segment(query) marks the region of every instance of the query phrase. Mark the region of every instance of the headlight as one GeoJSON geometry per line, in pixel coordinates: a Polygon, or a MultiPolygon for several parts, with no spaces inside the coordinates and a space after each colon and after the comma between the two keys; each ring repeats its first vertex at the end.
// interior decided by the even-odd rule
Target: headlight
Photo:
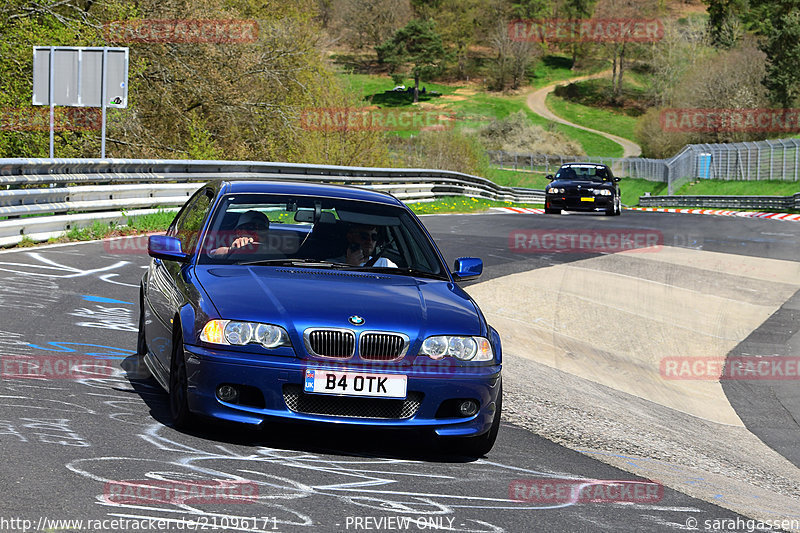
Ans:
{"type": "Polygon", "coordinates": [[[199,338],[203,341],[214,344],[229,345],[244,345],[252,343],[260,344],[266,348],[273,348],[290,345],[288,335],[284,328],[275,325],[258,323],[223,320],[211,320],[204,327],[199,338]]]}
{"type": "Polygon", "coordinates": [[[598,189],[594,191],[595,195],[605,196],[609,196],[611,195],[611,191],[607,189],[598,189]]]}
{"type": "Polygon", "coordinates": [[[490,343],[486,338],[482,337],[442,336],[435,336],[426,338],[420,351],[420,355],[426,355],[434,359],[441,359],[445,356],[449,356],[466,361],[491,361],[493,358],[493,352],[490,343]]]}
{"type": "Polygon", "coordinates": [[[564,193],[566,189],[562,188],[549,188],[545,191],[550,194],[555,194],[564,193]]]}

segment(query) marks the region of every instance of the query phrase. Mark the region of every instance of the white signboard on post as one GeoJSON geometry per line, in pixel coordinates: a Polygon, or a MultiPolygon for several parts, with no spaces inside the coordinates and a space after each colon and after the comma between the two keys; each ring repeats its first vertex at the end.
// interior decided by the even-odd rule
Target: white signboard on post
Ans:
{"type": "Polygon", "coordinates": [[[100,107],[102,111],[101,158],[105,158],[106,107],[127,108],[129,48],[91,47],[38,46],[33,48],[33,105],[50,105],[50,157],[53,158],[54,106],[91,107],[100,107]]]}

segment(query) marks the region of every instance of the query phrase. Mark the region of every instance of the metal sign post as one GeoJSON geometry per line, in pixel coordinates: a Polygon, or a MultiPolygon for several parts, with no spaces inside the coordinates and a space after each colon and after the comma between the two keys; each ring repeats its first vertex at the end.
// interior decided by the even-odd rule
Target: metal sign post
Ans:
{"type": "Polygon", "coordinates": [[[118,47],[84,47],[42,46],[33,48],[33,105],[48,105],[50,109],[50,158],[54,157],[55,106],[88,107],[100,107],[102,119],[101,128],[101,158],[105,158],[106,136],[106,119],[108,107],[123,108],[127,107],[129,49],[118,47]]]}

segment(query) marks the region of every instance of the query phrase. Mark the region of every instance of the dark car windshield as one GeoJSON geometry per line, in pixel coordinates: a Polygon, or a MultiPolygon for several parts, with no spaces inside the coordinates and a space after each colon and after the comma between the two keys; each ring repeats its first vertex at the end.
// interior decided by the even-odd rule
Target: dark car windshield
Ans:
{"type": "Polygon", "coordinates": [[[608,171],[604,166],[588,165],[565,165],[560,168],[556,174],[555,179],[560,180],[579,180],[596,181],[600,182],[609,180],[610,178],[608,171]]]}
{"type": "Polygon", "coordinates": [[[282,265],[352,269],[358,270],[371,269],[382,271],[446,277],[445,271],[432,244],[415,219],[403,208],[378,203],[331,198],[260,194],[231,194],[223,197],[212,217],[198,260],[199,264],[241,264],[282,265]],[[234,241],[245,238],[248,246],[235,246],[234,241]],[[362,260],[353,261],[355,255],[362,260]]]}

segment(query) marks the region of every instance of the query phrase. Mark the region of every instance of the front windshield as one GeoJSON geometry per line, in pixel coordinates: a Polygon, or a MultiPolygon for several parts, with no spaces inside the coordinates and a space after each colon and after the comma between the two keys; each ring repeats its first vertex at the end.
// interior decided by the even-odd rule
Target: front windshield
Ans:
{"type": "Polygon", "coordinates": [[[567,180],[581,180],[602,182],[610,179],[607,169],[603,166],[591,165],[565,165],[560,168],[554,179],[567,180]]]}
{"type": "Polygon", "coordinates": [[[232,194],[224,196],[213,216],[198,259],[199,264],[242,264],[285,265],[363,270],[369,269],[424,274],[444,277],[445,270],[429,240],[413,218],[402,208],[369,202],[317,197],[259,194],[232,194]]]}

